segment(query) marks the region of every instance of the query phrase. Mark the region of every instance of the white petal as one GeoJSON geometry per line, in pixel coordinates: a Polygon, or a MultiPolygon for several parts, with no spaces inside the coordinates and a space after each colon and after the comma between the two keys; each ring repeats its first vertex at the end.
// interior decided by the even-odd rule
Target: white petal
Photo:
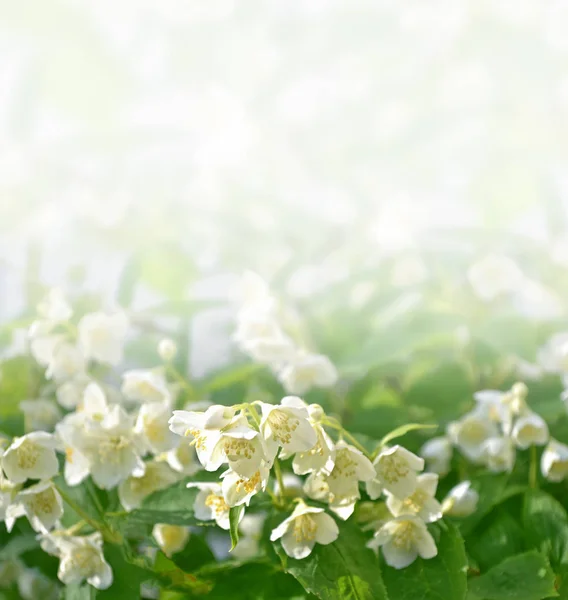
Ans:
{"type": "Polygon", "coordinates": [[[307,557],[311,552],[316,542],[316,539],[297,542],[295,536],[294,531],[290,530],[281,539],[282,546],[287,555],[298,560],[307,557]]]}

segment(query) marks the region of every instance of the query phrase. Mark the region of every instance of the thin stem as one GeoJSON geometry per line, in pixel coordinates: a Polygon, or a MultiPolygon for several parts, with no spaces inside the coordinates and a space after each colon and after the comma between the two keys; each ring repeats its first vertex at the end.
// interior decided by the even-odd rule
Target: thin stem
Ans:
{"type": "Polygon", "coordinates": [[[189,399],[195,399],[196,395],[195,389],[193,387],[183,376],[176,368],[173,364],[169,363],[170,364],[165,365],[166,371],[169,375],[179,383],[185,391],[189,399]]]}
{"type": "Polygon", "coordinates": [[[360,444],[356,438],[342,427],[339,423],[334,420],[327,419],[323,421],[323,424],[328,426],[340,432],[343,437],[347,439],[350,443],[360,451],[367,457],[370,458],[369,453],[365,447],[360,444]]]}
{"type": "Polygon", "coordinates": [[[62,490],[60,486],[54,484],[55,488],[65,502],[67,504],[88,524],[95,529],[101,531],[101,524],[97,522],[93,519],[73,500],[70,497],[66,492],[62,490]]]}
{"type": "Polygon", "coordinates": [[[253,404],[248,404],[247,403],[246,408],[248,412],[251,416],[254,422],[258,429],[260,426],[260,421],[261,423],[260,416],[256,408],[253,404]]]}
{"type": "Polygon", "coordinates": [[[282,506],[284,503],[284,486],[282,472],[279,460],[276,458],[274,462],[274,471],[278,485],[279,489],[279,495],[278,493],[279,502],[282,506]]]}
{"type": "Polygon", "coordinates": [[[537,449],[535,445],[530,446],[530,454],[529,477],[529,485],[531,489],[536,489],[538,486],[538,470],[537,449]]]}

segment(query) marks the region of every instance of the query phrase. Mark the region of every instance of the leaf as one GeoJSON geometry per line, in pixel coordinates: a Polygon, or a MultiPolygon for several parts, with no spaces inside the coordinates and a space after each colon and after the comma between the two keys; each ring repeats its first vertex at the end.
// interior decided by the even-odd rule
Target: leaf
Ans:
{"type": "Polygon", "coordinates": [[[298,560],[287,557],[279,543],[274,546],[282,562],[284,570],[296,578],[306,590],[322,600],[389,600],[382,580],[379,562],[371,550],[365,547],[366,538],[356,526],[348,522],[343,522],[339,524],[339,536],[335,542],[327,545],[316,544],[310,555],[306,559],[298,560]]]}
{"type": "Polygon", "coordinates": [[[450,523],[445,527],[437,544],[438,550],[437,556],[432,559],[426,560],[418,558],[407,568],[400,570],[385,566],[383,570],[383,576],[390,598],[396,600],[464,600],[467,589],[466,573],[467,569],[467,560],[463,540],[456,527],[450,523]]]}
{"type": "Polygon", "coordinates": [[[381,446],[385,446],[392,440],[405,435],[411,431],[427,429],[434,429],[438,426],[434,424],[422,424],[410,423],[396,428],[381,439],[380,444],[381,446]]]}
{"type": "Polygon", "coordinates": [[[154,525],[158,523],[177,525],[206,525],[208,524],[195,518],[193,506],[198,492],[196,488],[186,488],[187,480],[183,480],[165,489],[157,491],[146,498],[139,509],[134,510],[123,517],[116,515],[116,524],[123,529],[134,529],[142,525],[154,525]]]}
{"type": "Polygon", "coordinates": [[[238,526],[241,519],[244,513],[245,508],[244,504],[237,506],[231,507],[229,513],[230,529],[231,545],[230,552],[236,547],[239,539],[239,531],[238,526]]]}
{"type": "Polygon", "coordinates": [[[205,594],[212,588],[210,583],[200,579],[194,575],[183,570],[171,559],[166,556],[163,552],[159,551],[154,566],[154,571],[164,583],[178,590],[191,591],[198,594],[205,594]]]}
{"type": "Polygon", "coordinates": [[[507,559],[500,564],[481,576],[470,580],[470,589],[472,593],[487,600],[541,600],[545,598],[558,596],[554,586],[555,578],[547,559],[537,551],[533,550],[507,559]]]}
{"type": "Polygon", "coordinates": [[[524,531],[528,546],[537,548],[548,557],[553,567],[557,567],[561,564],[568,565],[568,515],[565,509],[555,498],[540,490],[528,490],[525,494],[524,498],[522,518],[524,531]]]}

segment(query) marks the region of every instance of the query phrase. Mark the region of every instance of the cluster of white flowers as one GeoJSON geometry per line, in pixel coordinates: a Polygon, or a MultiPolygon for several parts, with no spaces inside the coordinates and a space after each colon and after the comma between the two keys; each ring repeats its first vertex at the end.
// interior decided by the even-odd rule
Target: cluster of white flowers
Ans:
{"type": "Polygon", "coordinates": [[[527,388],[523,383],[516,383],[509,391],[485,390],[474,393],[476,404],[474,408],[458,420],[448,424],[445,436],[431,439],[421,448],[421,454],[426,460],[430,471],[443,475],[449,471],[454,446],[458,448],[465,457],[473,463],[483,465],[493,472],[511,472],[515,463],[517,449],[524,450],[532,446],[544,446],[549,440],[548,426],[542,417],[530,409],[526,402],[527,388]]]}
{"type": "Polygon", "coordinates": [[[282,325],[283,321],[277,300],[271,293],[265,281],[253,272],[247,272],[242,281],[242,303],[237,315],[237,327],[234,338],[240,348],[256,361],[270,367],[288,393],[302,395],[314,387],[328,388],[334,385],[338,378],[336,368],[327,356],[311,352],[292,338],[282,325]]]}

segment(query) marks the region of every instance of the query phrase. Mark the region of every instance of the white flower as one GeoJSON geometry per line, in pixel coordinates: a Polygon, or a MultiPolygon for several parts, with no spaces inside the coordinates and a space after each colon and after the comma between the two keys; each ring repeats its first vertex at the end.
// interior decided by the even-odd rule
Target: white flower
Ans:
{"type": "Polygon", "coordinates": [[[160,357],[164,362],[168,362],[172,361],[175,357],[178,349],[176,344],[173,340],[168,338],[164,338],[159,342],[158,347],[158,353],[160,357]]]}
{"type": "Polygon", "coordinates": [[[438,476],[433,473],[426,473],[418,476],[415,490],[411,495],[404,499],[399,499],[391,493],[387,491],[387,497],[386,504],[391,513],[396,517],[407,514],[416,514],[424,521],[428,523],[436,521],[442,518],[442,508],[439,502],[435,498],[438,482],[438,476]]]}
{"type": "MultiPolygon", "coordinates": [[[[0,522],[5,520],[7,511],[11,504],[13,499],[20,487],[20,486],[13,483],[6,478],[1,468],[0,469],[0,522]]],[[[2,455],[2,451],[0,448],[0,456],[2,455]]]]}
{"type": "Polygon", "coordinates": [[[289,498],[295,498],[303,495],[303,480],[295,474],[286,472],[282,474],[282,490],[278,481],[274,481],[273,490],[276,495],[282,495],[289,498]]]}
{"type": "Polygon", "coordinates": [[[270,471],[265,462],[263,462],[255,473],[250,478],[245,478],[230,469],[222,474],[222,488],[223,496],[227,505],[231,507],[243,504],[248,505],[252,496],[261,491],[265,491],[270,471]]]}
{"type": "Polygon", "coordinates": [[[478,408],[463,416],[460,420],[450,423],[447,428],[447,432],[448,436],[454,445],[458,447],[467,458],[473,462],[477,462],[481,460],[483,453],[483,445],[486,440],[499,435],[499,428],[494,422],[490,420],[484,409],[478,408]]]}
{"type": "Polygon", "coordinates": [[[318,354],[313,354],[303,350],[299,350],[290,363],[283,367],[278,374],[278,378],[287,391],[292,394],[301,395],[309,390],[313,387],[332,387],[337,382],[338,376],[336,368],[327,356],[318,354]]]}
{"type": "Polygon", "coordinates": [[[60,592],[58,584],[50,579],[36,568],[22,569],[18,577],[18,591],[22,600],[36,600],[40,598],[43,600],[57,600],[60,596],[60,592]]]}
{"type": "Polygon", "coordinates": [[[62,412],[58,406],[54,401],[43,398],[33,400],[27,400],[20,402],[19,406],[24,414],[25,429],[29,432],[34,431],[52,431],[55,426],[63,416],[62,412]]]}
{"type": "Polygon", "coordinates": [[[6,522],[8,530],[10,532],[14,520],[21,516],[26,516],[35,531],[45,533],[54,527],[63,514],[63,503],[61,497],[58,492],[50,481],[44,481],[20,491],[15,497],[12,503],[6,513],[6,522]]]}
{"type": "Polygon", "coordinates": [[[189,528],[183,526],[164,524],[156,524],[153,528],[152,535],[166,556],[170,557],[174,554],[184,549],[190,536],[190,532],[189,528]]]}
{"type": "Polygon", "coordinates": [[[58,573],[58,577],[65,585],[78,584],[85,580],[94,587],[100,590],[107,589],[112,584],[113,576],[111,566],[105,561],[102,550],[103,544],[102,534],[97,532],[87,536],[68,536],[49,534],[43,536],[41,545],[45,552],[59,556],[60,562],[58,573]]]}
{"type": "Polygon", "coordinates": [[[441,476],[445,475],[450,471],[450,467],[453,451],[451,442],[446,436],[440,436],[429,440],[424,444],[420,450],[420,456],[426,460],[426,467],[428,471],[436,473],[441,476]]]}
{"type": "Polygon", "coordinates": [[[195,448],[184,439],[183,438],[177,446],[159,458],[166,460],[166,461],[172,469],[179,473],[190,476],[195,474],[201,469],[201,465],[197,458],[195,448]]]}
{"type": "Polygon", "coordinates": [[[272,442],[282,447],[286,455],[298,452],[305,452],[313,448],[317,441],[317,435],[309,420],[307,407],[301,399],[293,396],[289,396],[282,399],[280,405],[272,405],[260,402],[262,417],[260,425],[260,430],[267,442],[272,442]]]}
{"type": "Polygon", "coordinates": [[[120,406],[113,405],[104,416],[92,420],[86,415],[78,413],[68,416],[57,428],[58,433],[66,447],[66,458],[65,477],[69,485],[77,485],[90,473],[97,486],[104,489],[111,489],[130,476],[143,475],[145,466],[140,456],[143,451],[139,438],[135,434],[133,428],[133,418],[126,414],[120,406]]]}
{"type": "MultiPolygon", "coordinates": [[[[322,408],[318,405],[312,404],[308,406],[309,420],[316,434],[316,442],[310,449],[304,452],[297,452],[294,457],[292,465],[295,474],[301,475],[313,472],[322,472],[328,475],[333,470],[336,455],[335,444],[326,432],[320,422],[324,414],[322,408]]],[[[281,453],[283,459],[286,453],[281,453]]]]}
{"type": "Polygon", "coordinates": [[[135,432],[141,436],[148,450],[154,454],[158,454],[169,451],[177,446],[179,442],[179,437],[169,429],[169,419],[171,414],[171,410],[167,404],[153,403],[142,405],[139,411],[135,426],[135,432]]]}
{"type": "Polygon", "coordinates": [[[482,445],[482,455],[484,462],[489,470],[493,472],[511,472],[515,462],[516,455],[514,446],[512,440],[507,437],[502,436],[498,437],[493,437],[485,441],[482,445]]]}
{"type": "Polygon", "coordinates": [[[332,517],[325,513],[323,509],[309,506],[303,502],[299,502],[290,516],[271,532],[270,541],[282,540],[282,546],[287,555],[295,559],[301,559],[307,557],[312,551],[316,543],[326,545],[335,541],[339,534],[338,526],[332,517]]]}
{"type": "Polygon", "coordinates": [[[537,360],[539,364],[546,372],[564,375],[568,373],[568,332],[562,332],[552,336],[543,347],[541,347],[537,354],[537,360]]]}
{"type": "Polygon", "coordinates": [[[523,280],[523,275],[517,264],[507,257],[496,255],[489,255],[472,265],[468,272],[468,279],[476,295],[483,300],[490,301],[505,293],[511,292],[516,290],[523,280]]]}
{"type": "Polygon", "coordinates": [[[162,374],[152,370],[142,369],[128,371],[123,374],[123,384],[121,390],[124,396],[129,400],[144,403],[169,403],[171,400],[171,395],[168,389],[166,381],[162,374]]]}
{"type": "Polygon", "coordinates": [[[271,314],[255,311],[240,312],[238,319],[237,328],[233,338],[242,350],[251,356],[255,361],[277,367],[293,358],[295,351],[295,346],[291,338],[284,333],[278,323],[271,314]]]}
{"type": "Polygon", "coordinates": [[[57,400],[60,405],[69,410],[75,409],[82,401],[84,393],[86,388],[92,381],[86,373],[79,373],[79,374],[59,386],[56,391],[57,400]]]}
{"type": "Polygon", "coordinates": [[[76,376],[84,372],[86,367],[86,362],[82,352],[77,346],[63,340],[54,345],[46,371],[46,378],[55,380],[57,382],[63,382],[76,376]]]}
{"type": "Polygon", "coordinates": [[[451,489],[442,504],[443,514],[456,517],[466,517],[472,514],[476,511],[479,498],[479,494],[475,490],[471,488],[471,483],[468,481],[463,481],[451,489]]]}
{"type": "Polygon", "coordinates": [[[60,288],[51,288],[45,298],[38,304],[37,311],[42,318],[53,323],[60,323],[68,321],[73,314],[73,310],[67,301],[63,292],[60,288]]]}
{"type": "Polygon", "coordinates": [[[375,470],[371,461],[362,454],[359,450],[343,441],[339,441],[336,445],[336,455],[334,467],[329,475],[323,475],[329,491],[329,503],[330,509],[343,519],[347,519],[353,512],[356,501],[360,498],[359,481],[371,481],[375,475],[375,470]]]}
{"type": "Polygon", "coordinates": [[[136,476],[130,476],[119,484],[118,491],[118,495],[121,503],[126,510],[130,511],[141,506],[144,499],[154,492],[168,487],[179,479],[178,474],[170,468],[168,464],[163,462],[154,461],[145,463],[145,469],[143,474],[136,476]]]}
{"type": "Polygon", "coordinates": [[[367,545],[372,548],[382,547],[385,562],[390,566],[396,569],[401,569],[407,567],[419,556],[426,560],[437,556],[437,549],[435,543],[424,522],[418,517],[414,515],[405,515],[393,519],[384,524],[375,534],[374,538],[367,545]]]}
{"type": "Polygon", "coordinates": [[[30,351],[35,360],[42,366],[47,366],[52,359],[54,349],[66,339],[64,335],[52,333],[54,327],[53,323],[46,321],[36,321],[30,326],[28,334],[30,341],[30,351]]]}
{"type": "MultiPolygon", "coordinates": [[[[192,443],[196,450],[199,460],[204,467],[210,463],[212,452],[222,435],[221,430],[228,426],[235,414],[235,410],[231,407],[220,405],[211,405],[205,412],[178,410],[173,411],[173,415],[169,421],[169,426],[172,432],[184,437],[193,436],[192,443]]],[[[216,470],[220,464],[210,470],[216,470]]]]}
{"type": "Polygon", "coordinates": [[[260,540],[256,537],[241,535],[237,544],[231,553],[233,558],[242,561],[250,560],[258,556],[260,551],[260,540]]]}
{"type": "Polygon", "coordinates": [[[541,457],[541,471],[543,476],[548,480],[552,482],[559,482],[565,479],[568,475],[568,446],[551,438],[541,457]]]}
{"type": "Polygon", "coordinates": [[[380,452],[373,463],[375,472],[372,481],[367,483],[367,492],[372,499],[378,498],[382,490],[386,490],[398,498],[403,499],[412,495],[416,489],[418,472],[422,471],[424,467],[424,460],[400,445],[396,445],[380,452]]]}
{"type": "Polygon", "coordinates": [[[2,456],[1,466],[9,480],[15,483],[21,483],[29,479],[50,479],[57,474],[59,467],[55,450],[57,446],[57,440],[53,435],[45,432],[36,431],[15,439],[2,456]]]}
{"type": "Polygon", "coordinates": [[[85,315],[78,324],[78,337],[80,345],[86,358],[113,365],[117,365],[122,361],[123,353],[123,344],[128,330],[128,319],[124,313],[107,314],[103,312],[96,312],[85,315]]]}
{"type": "Polygon", "coordinates": [[[539,415],[531,411],[527,411],[527,413],[518,418],[513,426],[512,437],[515,443],[518,448],[525,449],[532,445],[542,445],[546,444],[549,438],[549,432],[548,427],[544,419],[539,415]]]}
{"type": "Polygon", "coordinates": [[[199,491],[194,502],[194,512],[197,519],[205,521],[215,520],[218,526],[226,530],[230,529],[229,516],[230,508],[224,498],[221,485],[216,483],[191,483],[186,484],[188,488],[197,488],[199,491]]]}

